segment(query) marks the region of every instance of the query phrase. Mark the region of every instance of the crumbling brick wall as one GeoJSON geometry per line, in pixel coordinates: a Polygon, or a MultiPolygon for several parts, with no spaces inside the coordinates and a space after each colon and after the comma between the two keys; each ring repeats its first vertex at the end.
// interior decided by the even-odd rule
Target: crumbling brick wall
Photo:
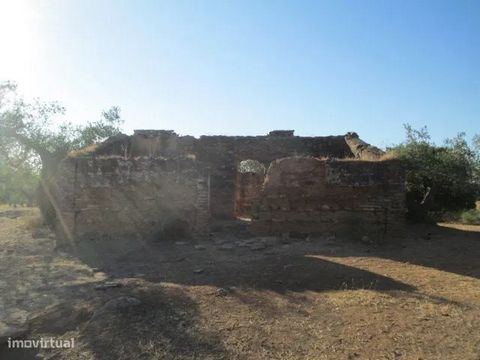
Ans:
{"type": "Polygon", "coordinates": [[[211,181],[211,187],[210,191],[212,216],[216,218],[232,218],[235,213],[235,186],[238,165],[241,161],[249,159],[258,161],[267,167],[275,159],[291,156],[299,155],[319,157],[332,157],[339,158],[354,157],[343,136],[307,137],[293,136],[293,132],[286,134],[273,132],[266,136],[201,136],[195,144],[195,151],[197,158],[210,173],[211,181]]]}
{"type": "Polygon", "coordinates": [[[61,234],[61,238],[75,240],[97,238],[159,238],[164,234],[170,238],[202,232],[197,226],[204,221],[203,207],[197,211],[197,205],[204,205],[199,199],[199,188],[198,184],[202,177],[197,170],[195,161],[184,157],[175,158],[147,157],[126,158],[111,155],[109,156],[78,156],[65,159],[60,166],[57,177],[51,179],[49,186],[51,195],[57,211],[57,229],[61,234]]]}
{"type": "MultiPolygon", "coordinates": [[[[66,239],[110,237],[172,238],[182,232],[206,237],[210,219],[231,218],[235,217],[236,181],[247,181],[237,175],[237,166],[243,160],[256,160],[267,167],[273,161],[256,216],[255,225],[273,231],[291,227],[305,228],[332,225],[351,224],[359,219],[368,224],[391,224],[403,210],[403,172],[392,162],[339,161],[315,159],[380,158],[382,151],[361,141],[355,133],[344,136],[310,137],[293,136],[293,131],[275,131],[265,136],[202,136],[198,139],[191,136],[179,136],[172,131],[160,130],[136,130],[133,136],[118,135],[95,147],[72,154],[61,162],[56,175],[50,181],[47,191],[57,215],[57,231],[66,239]],[[276,159],[297,156],[294,160],[276,159]],[[280,184],[275,182],[276,177],[282,179],[280,184]]],[[[260,189],[260,179],[248,188],[248,195],[239,206],[249,211],[260,189]]]]}
{"type": "Polygon", "coordinates": [[[274,131],[265,136],[202,136],[197,139],[191,136],[179,136],[172,131],[160,130],[136,130],[133,136],[121,136],[100,146],[95,152],[96,155],[120,155],[129,157],[148,156],[161,156],[165,157],[186,156],[197,160],[204,175],[210,177],[210,210],[213,217],[218,218],[232,218],[235,214],[235,185],[237,177],[237,166],[240,161],[248,159],[257,160],[267,167],[273,160],[284,157],[298,155],[321,157],[333,157],[337,158],[354,157],[343,136],[307,137],[294,136],[292,131],[274,131]]]}
{"type": "Polygon", "coordinates": [[[238,171],[237,176],[235,208],[235,215],[239,217],[251,217],[253,205],[256,203],[261,193],[265,176],[263,173],[247,172],[243,173],[239,172],[238,171]]]}
{"type": "Polygon", "coordinates": [[[257,232],[275,234],[287,232],[310,233],[345,233],[366,239],[378,239],[397,231],[403,224],[405,212],[404,191],[404,172],[399,163],[394,161],[324,160],[316,158],[298,157],[291,157],[273,161],[268,170],[262,192],[253,212],[253,227],[257,232]]]}

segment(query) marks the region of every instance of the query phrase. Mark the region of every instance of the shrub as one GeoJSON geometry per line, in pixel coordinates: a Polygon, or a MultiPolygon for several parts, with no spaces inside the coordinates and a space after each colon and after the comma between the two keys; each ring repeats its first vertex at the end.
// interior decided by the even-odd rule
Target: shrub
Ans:
{"type": "Polygon", "coordinates": [[[480,225],[480,210],[476,209],[472,209],[462,213],[460,219],[462,223],[467,224],[476,225],[480,225]]]}
{"type": "Polygon", "coordinates": [[[478,151],[472,150],[465,139],[465,134],[461,133],[452,139],[446,140],[443,146],[438,146],[431,142],[426,128],[419,130],[412,129],[409,125],[405,125],[407,136],[406,141],[390,149],[389,153],[401,160],[406,168],[406,182],[408,215],[410,219],[419,221],[432,220],[437,220],[445,213],[449,211],[457,211],[474,208],[479,195],[479,156],[478,151]]]}

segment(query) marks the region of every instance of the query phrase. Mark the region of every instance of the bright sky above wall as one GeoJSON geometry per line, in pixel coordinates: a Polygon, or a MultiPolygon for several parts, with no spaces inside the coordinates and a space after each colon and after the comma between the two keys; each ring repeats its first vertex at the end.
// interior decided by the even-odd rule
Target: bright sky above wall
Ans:
{"type": "Polygon", "coordinates": [[[198,135],[202,134],[249,135],[265,134],[274,129],[295,129],[298,135],[328,135],[357,131],[366,141],[385,146],[403,139],[403,122],[419,127],[426,124],[437,142],[462,130],[470,136],[480,131],[480,2],[475,0],[427,1],[292,1],[236,1],[54,0],[0,0],[0,80],[17,80],[21,92],[29,97],[38,96],[45,100],[59,100],[66,106],[68,118],[75,122],[96,119],[102,109],[115,105],[121,106],[127,133],[136,128],[173,129],[182,134],[198,135]]]}

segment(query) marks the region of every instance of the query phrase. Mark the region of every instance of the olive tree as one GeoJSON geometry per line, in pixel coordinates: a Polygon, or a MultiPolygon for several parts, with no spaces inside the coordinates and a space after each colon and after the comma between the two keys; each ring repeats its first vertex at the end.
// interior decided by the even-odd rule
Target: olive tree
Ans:
{"type": "Polygon", "coordinates": [[[479,136],[474,138],[472,147],[467,141],[464,133],[460,133],[454,138],[445,140],[444,144],[438,146],[431,141],[428,131],[425,127],[419,130],[414,129],[409,125],[405,125],[406,133],[406,141],[390,149],[403,163],[406,169],[407,205],[410,217],[417,220],[436,219],[448,211],[455,211],[473,208],[479,195],[480,184],[479,180],[480,167],[479,136]]]}
{"type": "MultiPolygon", "coordinates": [[[[65,108],[57,102],[43,102],[37,99],[29,103],[17,93],[17,84],[10,82],[0,83],[0,151],[2,155],[0,159],[0,177],[3,170],[4,178],[10,174],[23,172],[32,176],[36,173],[41,183],[47,180],[55,171],[59,163],[71,151],[80,149],[104,140],[109,137],[119,133],[122,122],[119,107],[113,107],[103,112],[99,120],[89,121],[82,125],[76,125],[64,119],[65,108]]],[[[14,182],[8,189],[13,192],[14,182]]]]}

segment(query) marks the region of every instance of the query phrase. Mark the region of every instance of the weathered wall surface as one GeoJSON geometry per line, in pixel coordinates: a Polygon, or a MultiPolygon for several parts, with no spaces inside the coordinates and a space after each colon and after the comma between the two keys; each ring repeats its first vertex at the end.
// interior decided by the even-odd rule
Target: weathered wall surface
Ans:
{"type": "Polygon", "coordinates": [[[355,158],[365,160],[370,160],[374,161],[376,160],[380,160],[383,155],[384,155],[384,151],[380,150],[380,149],[365,142],[359,138],[358,134],[354,133],[355,132],[351,132],[346,134],[344,138],[351,151],[355,158]]]}
{"type": "Polygon", "coordinates": [[[76,240],[94,238],[156,238],[164,234],[173,237],[197,231],[197,222],[202,221],[201,208],[203,195],[199,183],[202,179],[197,170],[195,161],[187,158],[138,157],[126,159],[119,156],[81,156],[65,159],[60,166],[57,177],[51,180],[50,187],[57,209],[57,229],[63,233],[62,237],[76,240]]]}
{"type": "Polygon", "coordinates": [[[235,201],[235,215],[241,217],[251,217],[253,205],[256,203],[261,193],[265,176],[263,173],[247,172],[243,173],[239,172],[237,174],[236,188],[235,201]]]}
{"type": "Polygon", "coordinates": [[[158,130],[136,130],[133,136],[120,135],[112,138],[92,149],[79,152],[61,162],[57,175],[50,182],[50,195],[56,208],[58,230],[62,232],[64,238],[78,239],[106,237],[172,238],[183,232],[201,236],[207,235],[209,218],[234,218],[236,201],[239,212],[249,212],[262,187],[262,179],[238,175],[237,166],[243,160],[256,160],[268,167],[273,160],[255,221],[257,227],[275,231],[285,228],[332,227],[344,223],[352,224],[360,218],[366,224],[384,225],[403,212],[403,172],[391,162],[342,161],[318,160],[313,158],[338,159],[381,155],[380,150],[370,147],[355,136],[350,142],[344,136],[310,137],[293,137],[293,131],[275,131],[266,136],[203,136],[198,139],[191,136],[179,136],[172,131],[158,130]],[[244,188],[239,197],[236,184],[244,188]],[[293,159],[274,160],[291,156],[301,156],[293,159]]]}
{"type": "Polygon", "coordinates": [[[198,167],[203,171],[203,175],[210,177],[210,209],[213,217],[222,218],[233,217],[235,212],[235,186],[237,166],[240,161],[249,159],[257,160],[267,167],[275,159],[296,155],[301,156],[328,157],[340,158],[353,157],[353,153],[345,140],[344,136],[308,137],[293,136],[293,131],[275,131],[266,136],[202,136],[198,139],[191,136],[179,136],[172,131],[158,130],[136,130],[133,136],[124,136],[99,147],[95,153],[99,155],[122,155],[127,157],[148,156],[161,156],[165,157],[180,156],[186,156],[194,158],[202,165],[198,167]]]}
{"type": "Polygon", "coordinates": [[[211,183],[211,206],[212,216],[225,218],[232,217],[234,213],[235,183],[238,163],[246,159],[256,160],[268,167],[271,161],[280,158],[298,155],[321,157],[332,157],[339,158],[354,157],[343,136],[311,137],[300,137],[288,135],[279,135],[275,134],[267,136],[237,136],[233,137],[223,136],[203,136],[197,141],[195,146],[198,159],[210,171],[211,183]]]}
{"type": "Polygon", "coordinates": [[[256,231],[266,233],[280,233],[293,231],[303,233],[319,232],[336,233],[344,232],[359,237],[366,237],[377,239],[396,231],[403,225],[405,211],[404,194],[404,173],[398,161],[323,160],[314,158],[298,157],[275,160],[269,167],[262,192],[253,212],[253,227],[256,231]]]}

